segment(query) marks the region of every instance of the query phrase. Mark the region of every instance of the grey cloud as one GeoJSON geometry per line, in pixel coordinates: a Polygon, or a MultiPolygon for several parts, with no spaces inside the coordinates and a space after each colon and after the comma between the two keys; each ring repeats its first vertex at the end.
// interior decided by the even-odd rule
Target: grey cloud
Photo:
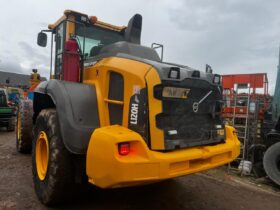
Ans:
{"type": "Polygon", "coordinates": [[[42,29],[47,27],[49,23],[45,22],[41,21],[43,22],[38,22],[37,25],[42,28],[42,29]]]}
{"type": "Polygon", "coordinates": [[[25,73],[22,69],[20,65],[19,64],[19,63],[11,61],[4,60],[0,60],[0,71],[5,71],[17,73],[25,73]]]}
{"type": "Polygon", "coordinates": [[[195,65],[201,68],[206,62],[214,65],[219,73],[239,73],[268,72],[270,80],[273,81],[276,76],[276,68],[280,29],[279,26],[279,20],[280,16],[278,10],[280,2],[276,1],[271,1],[263,3],[262,1],[243,1],[239,0],[225,1],[221,0],[215,1],[197,1],[192,0],[188,1],[181,1],[181,5],[175,8],[170,9],[170,19],[177,27],[178,31],[185,34],[186,39],[182,41],[182,45],[187,46],[188,56],[182,56],[178,59],[184,60],[188,59],[195,65]]]}
{"type": "Polygon", "coordinates": [[[45,55],[40,52],[38,52],[38,50],[34,48],[29,44],[26,42],[22,41],[21,40],[18,44],[20,48],[23,52],[23,56],[24,56],[30,59],[34,59],[38,61],[45,62],[47,59],[48,61],[48,56],[45,55]]]}
{"type": "Polygon", "coordinates": [[[36,49],[29,44],[29,43],[22,41],[21,40],[18,44],[18,45],[20,48],[22,57],[21,61],[22,63],[27,62],[29,67],[29,69],[25,69],[26,72],[27,70],[30,72],[32,68],[36,68],[39,69],[39,72],[46,76],[47,74],[48,76],[49,66],[50,57],[49,52],[46,51],[48,50],[42,50],[36,49]]]}
{"type": "Polygon", "coordinates": [[[203,70],[206,63],[212,65],[216,72],[223,74],[227,73],[268,72],[271,84],[275,83],[280,31],[280,15],[279,11],[280,2],[276,0],[267,1],[255,0],[178,0],[174,1],[168,0],[144,0],[132,1],[126,0],[121,4],[116,1],[96,1],[84,0],[82,4],[75,1],[58,1],[52,0],[45,2],[31,0],[29,1],[16,1],[17,7],[22,9],[16,9],[14,4],[3,4],[0,11],[3,16],[8,15],[9,11],[16,10],[11,18],[14,22],[20,19],[22,24],[17,25],[17,27],[11,27],[5,19],[0,20],[0,28],[8,28],[12,30],[3,30],[1,34],[0,50],[0,67],[4,62],[13,69],[29,73],[31,68],[38,68],[42,74],[48,75],[50,56],[49,48],[39,48],[36,44],[37,33],[42,29],[47,28],[48,23],[53,23],[60,17],[65,9],[69,8],[92,15],[96,15],[99,19],[123,26],[133,14],[138,13],[143,15],[143,23],[142,42],[149,46],[153,42],[159,42],[164,44],[164,60],[185,64],[203,70]],[[103,10],[106,3],[111,5],[107,10],[103,10]],[[118,15],[114,11],[122,11],[118,15]],[[126,5],[125,10],[122,6],[126,5]]]}

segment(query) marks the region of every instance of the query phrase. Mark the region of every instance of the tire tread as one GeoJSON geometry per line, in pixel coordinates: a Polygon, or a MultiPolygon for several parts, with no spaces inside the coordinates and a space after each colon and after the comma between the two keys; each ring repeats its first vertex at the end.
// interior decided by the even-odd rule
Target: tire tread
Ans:
{"type": "Polygon", "coordinates": [[[280,156],[280,142],[274,144],[268,148],[264,155],[263,163],[265,171],[269,178],[277,184],[280,185],[280,171],[277,167],[276,162],[276,158],[280,156]]]}
{"type": "Polygon", "coordinates": [[[72,157],[68,150],[65,147],[60,134],[59,124],[57,116],[55,109],[45,109],[40,112],[37,118],[34,129],[34,139],[32,142],[32,157],[33,179],[36,193],[40,201],[44,204],[48,206],[52,206],[60,203],[67,199],[71,194],[74,182],[74,172],[73,168],[72,157]],[[49,160],[47,172],[45,179],[42,181],[39,179],[37,174],[35,152],[36,154],[36,138],[40,131],[44,131],[47,135],[49,143],[49,160]]]}

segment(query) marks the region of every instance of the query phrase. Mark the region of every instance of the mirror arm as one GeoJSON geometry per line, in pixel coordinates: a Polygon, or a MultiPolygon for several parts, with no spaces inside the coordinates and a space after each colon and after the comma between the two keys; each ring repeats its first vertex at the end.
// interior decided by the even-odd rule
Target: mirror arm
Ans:
{"type": "Polygon", "coordinates": [[[164,46],[161,44],[156,43],[152,43],[151,48],[152,48],[156,50],[157,49],[161,49],[161,63],[163,60],[163,54],[164,46]]]}
{"type": "Polygon", "coordinates": [[[51,51],[50,66],[50,78],[48,79],[52,79],[52,70],[53,56],[53,33],[51,33],[51,51]]]}

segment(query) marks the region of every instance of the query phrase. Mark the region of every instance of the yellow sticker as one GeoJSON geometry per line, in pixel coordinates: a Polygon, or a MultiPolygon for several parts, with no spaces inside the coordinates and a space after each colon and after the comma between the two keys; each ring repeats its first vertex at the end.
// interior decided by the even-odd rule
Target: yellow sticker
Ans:
{"type": "Polygon", "coordinates": [[[190,91],[190,89],[185,88],[169,87],[164,87],[163,89],[162,96],[165,97],[174,98],[178,98],[187,99],[188,95],[190,91]]]}

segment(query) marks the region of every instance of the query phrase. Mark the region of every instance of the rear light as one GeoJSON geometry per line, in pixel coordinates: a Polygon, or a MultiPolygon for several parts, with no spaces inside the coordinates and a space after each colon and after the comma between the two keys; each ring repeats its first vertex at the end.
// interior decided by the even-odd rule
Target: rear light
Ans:
{"type": "Polygon", "coordinates": [[[92,24],[95,24],[98,20],[96,16],[90,16],[90,18],[89,18],[92,24]]]}
{"type": "Polygon", "coordinates": [[[213,83],[217,84],[221,84],[221,76],[217,74],[215,74],[213,78],[213,83]]]}
{"type": "Polygon", "coordinates": [[[120,143],[118,144],[118,148],[119,154],[124,156],[129,154],[130,152],[130,144],[126,142],[127,143],[120,143]]]}
{"type": "Polygon", "coordinates": [[[174,79],[180,79],[180,68],[175,67],[171,67],[169,72],[168,77],[174,79]]]}

